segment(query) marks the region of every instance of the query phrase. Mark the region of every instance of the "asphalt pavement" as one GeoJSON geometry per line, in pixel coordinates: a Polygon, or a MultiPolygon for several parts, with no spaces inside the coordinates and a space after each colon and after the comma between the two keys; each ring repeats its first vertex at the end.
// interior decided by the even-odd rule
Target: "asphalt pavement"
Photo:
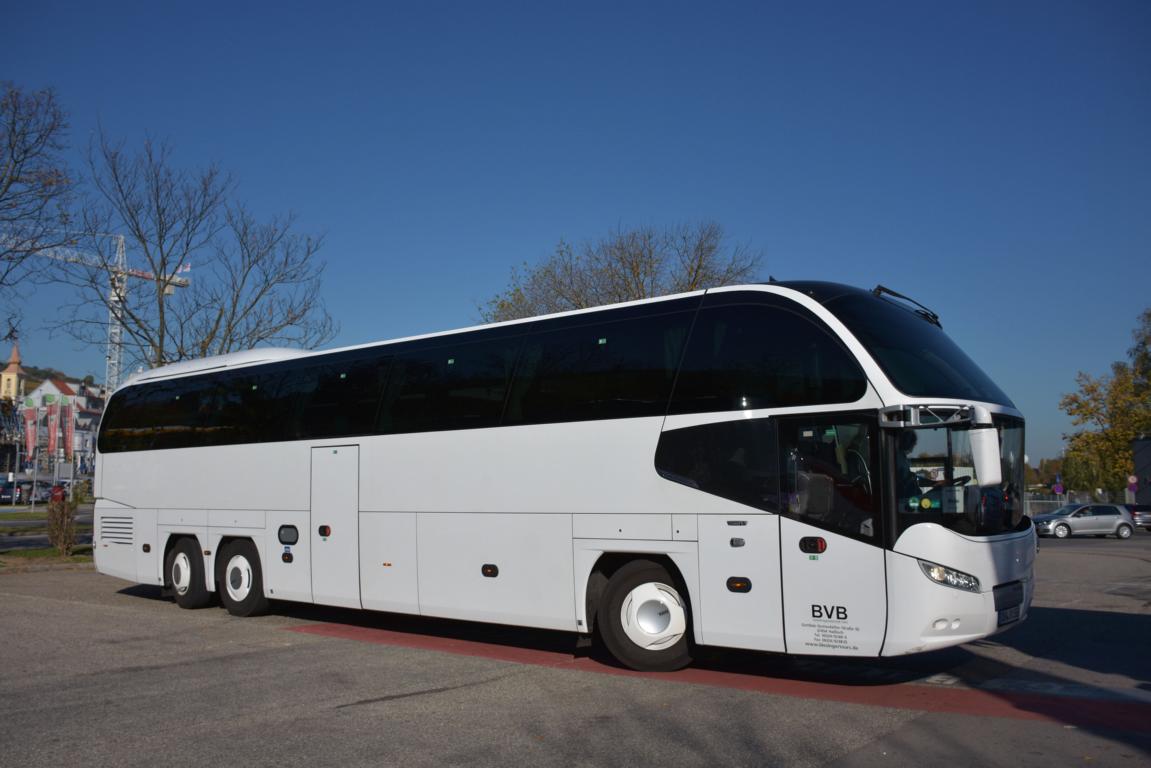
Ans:
{"type": "Polygon", "coordinates": [[[1044,540],[1037,563],[1037,597],[1028,622],[987,640],[930,654],[883,660],[810,659],[712,649],[682,672],[653,675],[621,670],[567,634],[279,603],[270,616],[240,620],[217,608],[183,611],[153,589],[89,572],[0,573],[0,766],[150,766],[163,761],[213,765],[547,766],[724,765],[868,766],[977,765],[1148,765],[1151,754],[1151,533],[1129,539],[1044,540]]]}

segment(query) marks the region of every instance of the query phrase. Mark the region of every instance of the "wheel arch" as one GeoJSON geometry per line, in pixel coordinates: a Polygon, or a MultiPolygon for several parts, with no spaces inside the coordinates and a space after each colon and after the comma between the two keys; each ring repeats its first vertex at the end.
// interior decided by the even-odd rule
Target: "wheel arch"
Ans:
{"type": "Polygon", "coordinates": [[[595,616],[611,576],[626,564],[638,560],[655,562],[668,570],[675,582],[675,586],[687,604],[690,621],[689,628],[693,640],[698,643],[702,638],[698,597],[698,561],[695,542],[632,542],[577,540],[575,549],[577,626],[578,632],[590,634],[595,631],[595,616]]]}

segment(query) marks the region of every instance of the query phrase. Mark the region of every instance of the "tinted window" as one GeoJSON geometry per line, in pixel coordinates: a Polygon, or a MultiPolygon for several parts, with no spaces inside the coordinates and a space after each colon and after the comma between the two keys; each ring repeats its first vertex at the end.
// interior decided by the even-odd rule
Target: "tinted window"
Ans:
{"type": "Polygon", "coordinates": [[[136,386],[123,389],[117,392],[110,398],[102,420],[98,440],[98,449],[103,452],[145,450],[151,447],[154,431],[151,425],[140,417],[140,410],[145,400],[143,387],[136,386]]]}
{"type": "Polygon", "coordinates": [[[780,450],[783,475],[784,513],[807,523],[859,539],[870,540],[880,535],[876,501],[878,488],[876,424],[873,419],[859,415],[836,415],[831,417],[810,416],[780,418],[780,450]]]}
{"type": "Polygon", "coordinates": [[[623,308],[606,312],[416,341],[372,349],[322,355],[126,388],[112,398],[100,429],[99,450],[108,452],[465,428],[584,419],[663,415],[699,297],[623,308]]]}
{"type": "Polygon", "coordinates": [[[836,339],[815,320],[786,307],[762,303],[701,308],[694,327],[676,387],[670,413],[679,413],[855,402],[866,392],[866,378],[855,361],[836,339]]]}
{"type": "Polygon", "coordinates": [[[773,421],[766,419],[732,421],[667,431],[661,435],[655,459],[657,471],[665,478],[705,492],[768,511],[779,511],[779,467],[776,429],[773,421]]]}
{"type": "Polygon", "coordinates": [[[590,322],[595,316],[584,315],[539,324],[536,331],[527,338],[504,420],[508,424],[520,424],[663,415],[692,318],[692,312],[685,311],[611,322],[590,322]]]}
{"type": "Polygon", "coordinates": [[[908,395],[952,398],[992,402],[1014,407],[1010,400],[992,381],[940,328],[912,312],[885,299],[861,292],[854,292],[829,300],[825,306],[841,319],[873,356],[895,386],[908,395]]]}
{"type": "Polygon", "coordinates": [[[322,358],[302,370],[285,371],[285,375],[276,384],[276,393],[272,400],[288,419],[290,411],[300,411],[295,438],[319,438],[369,434],[374,431],[379,403],[387,377],[391,358],[377,353],[347,354],[322,358]]]}
{"type": "Polygon", "coordinates": [[[364,434],[372,433],[390,359],[374,351],[332,355],[220,373],[137,385],[114,394],[101,425],[99,451],[106,452],[205,446],[364,434]]]}
{"type": "Polygon", "coordinates": [[[448,429],[462,429],[498,426],[520,343],[520,338],[506,338],[466,344],[459,343],[401,353],[397,356],[387,394],[379,416],[377,432],[411,432],[448,429]]]}

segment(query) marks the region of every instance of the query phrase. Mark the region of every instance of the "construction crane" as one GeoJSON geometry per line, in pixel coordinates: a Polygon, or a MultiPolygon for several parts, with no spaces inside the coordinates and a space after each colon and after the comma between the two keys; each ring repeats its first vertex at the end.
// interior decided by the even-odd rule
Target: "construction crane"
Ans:
{"type": "Polygon", "coordinates": [[[159,276],[152,272],[127,267],[125,240],[123,235],[96,232],[95,236],[111,238],[116,242],[115,260],[110,264],[70,248],[52,248],[39,251],[38,255],[62,262],[73,263],[108,271],[110,279],[109,293],[106,301],[109,315],[108,324],[105,387],[109,394],[119,385],[122,369],[124,328],[122,306],[125,301],[128,279],[134,278],[155,282],[163,282],[164,295],[171,295],[176,287],[187,287],[190,283],[189,279],[178,275],[189,270],[188,265],[182,265],[171,274],[159,276]]]}

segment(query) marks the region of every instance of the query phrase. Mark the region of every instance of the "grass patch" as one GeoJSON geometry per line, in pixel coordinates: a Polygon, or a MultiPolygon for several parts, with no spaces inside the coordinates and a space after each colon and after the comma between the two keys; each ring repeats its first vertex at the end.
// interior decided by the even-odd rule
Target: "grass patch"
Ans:
{"type": "Polygon", "coordinates": [[[15,549],[0,551],[0,567],[27,564],[56,564],[89,563],[93,562],[92,545],[79,545],[73,549],[73,555],[67,558],[61,557],[54,547],[15,549]]]}
{"type": "Polygon", "coordinates": [[[0,507],[0,520],[28,520],[43,521],[47,519],[47,511],[41,511],[38,508],[34,513],[27,508],[17,508],[17,511],[9,511],[0,507]]]}
{"type": "MultiPolygon", "coordinates": [[[[12,536],[37,535],[48,535],[48,526],[35,525],[33,526],[25,526],[0,528],[0,534],[12,536]]],[[[90,534],[94,531],[90,523],[87,525],[77,525],[75,528],[75,534],[90,534]]]]}

